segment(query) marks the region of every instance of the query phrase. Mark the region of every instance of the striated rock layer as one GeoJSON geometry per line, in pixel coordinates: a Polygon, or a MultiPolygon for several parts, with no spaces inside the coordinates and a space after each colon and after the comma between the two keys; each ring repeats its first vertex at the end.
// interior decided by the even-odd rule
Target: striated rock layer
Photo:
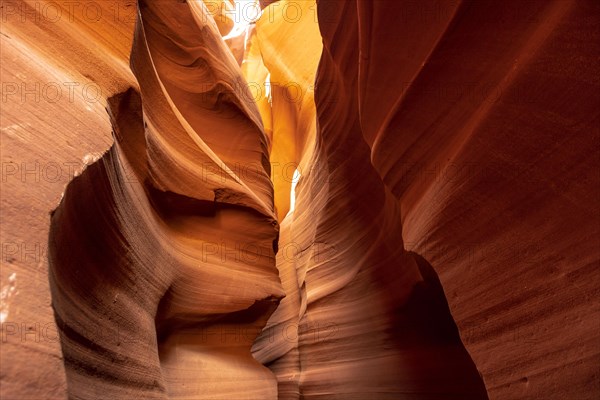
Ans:
{"type": "Polygon", "coordinates": [[[276,379],[249,353],[252,342],[284,293],[274,264],[278,224],[274,216],[266,141],[257,108],[233,89],[243,80],[237,66],[201,3],[173,3],[169,8],[150,2],[141,4],[134,39],[131,63],[140,87],[141,97],[134,89],[109,99],[109,112],[117,141],[108,154],[70,183],[60,207],[53,216],[50,234],[50,281],[65,363],[69,395],[76,398],[118,397],[169,398],[274,398],[277,394],[276,379]],[[98,324],[111,334],[99,338],[89,334],[89,327],[98,324]],[[243,180],[229,168],[238,162],[247,167],[243,180]]]}
{"type": "Polygon", "coordinates": [[[361,0],[327,1],[141,1],[137,3],[98,2],[98,19],[68,2],[13,2],[2,6],[2,189],[2,228],[0,398],[149,399],[592,399],[600,395],[600,363],[599,251],[599,6],[591,1],[530,2],[361,0]],[[76,90],[51,99],[48,83],[76,90]],[[263,15],[244,22],[244,7],[260,7],[263,15]],[[60,179],[49,179],[54,164],[70,173],[60,179]],[[83,85],[97,90],[94,102],[83,85]],[[62,18],[49,18],[58,9],[62,18]]]}
{"type": "Polygon", "coordinates": [[[594,398],[598,392],[598,305],[597,301],[598,279],[598,217],[598,113],[597,46],[598,5],[584,2],[530,2],[517,8],[508,3],[466,2],[428,9],[436,18],[401,18],[407,24],[399,24],[397,16],[414,15],[425,9],[411,10],[404,2],[357,2],[357,19],[336,13],[328,26],[321,17],[321,29],[326,45],[329,38],[334,64],[345,73],[345,82],[357,78],[356,98],[363,137],[371,148],[371,163],[401,205],[404,246],[424,257],[437,271],[463,339],[485,381],[490,397],[502,399],[541,398],[594,398]],[[335,36],[339,20],[358,29],[356,38],[345,45],[335,36]],[[347,54],[359,47],[358,71],[350,69],[347,54]],[[387,48],[394,45],[399,66],[391,70],[387,48]]]}

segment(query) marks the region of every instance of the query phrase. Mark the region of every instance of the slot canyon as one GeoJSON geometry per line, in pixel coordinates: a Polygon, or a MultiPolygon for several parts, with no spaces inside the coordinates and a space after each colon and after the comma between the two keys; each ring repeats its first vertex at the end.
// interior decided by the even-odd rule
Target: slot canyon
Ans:
{"type": "Polygon", "coordinates": [[[587,0],[103,0],[78,1],[1,0],[1,136],[0,400],[84,399],[361,400],[593,400],[600,396],[600,2],[587,0]]]}

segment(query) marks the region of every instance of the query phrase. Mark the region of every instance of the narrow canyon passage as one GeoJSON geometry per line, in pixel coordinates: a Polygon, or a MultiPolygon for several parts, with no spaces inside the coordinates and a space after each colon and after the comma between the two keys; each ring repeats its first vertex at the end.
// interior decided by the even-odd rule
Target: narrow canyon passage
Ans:
{"type": "MultiPolygon", "coordinates": [[[[7,51],[17,59],[26,34],[45,30],[81,51],[89,37],[97,48],[90,64],[74,56],[67,66],[98,82],[104,97],[89,113],[90,138],[109,132],[112,139],[89,144],[95,149],[57,195],[47,226],[47,297],[44,312],[56,328],[56,349],[46,350],[61,367],[55,399],[341,399],[473,400],[482,399],[591,399],[598,390],[598,336],[583,316],[598,321],[598,250],[593,239],[600,231],[592,222],[599,209],[589,189],[600,185],[589,149],[598,150],[599,84],[593,73],[600,62],[582,48],[600,18],[584,17],[600,10],[593,2],[565,0],[546,2],[355,0],[316,1],[140,0],[128,6],[130,20],[114,19],[93,25],[84,19],[47,25],[42,21],[28,32],[14,21],[7,23],[7,51]]],[[[3,319],[3,344],[17,335],[4,325],[18,314],[9,310],[3,319]]],[[[1,393],[18,398],[22,378],[15,378],[1,393]]],[[[40,115],[63,115],[37,104],[40,115]]]]}
{"type": "MultiPolygon", "coordinates": [[[[295,24],[283,18],[258,21],[246,46],[248,53],[240,70],[201,5],[181,3],[168,7],[142,2],[130,61],[141,90],[131,89],[108,100],[116,145],[72,182],[52,220],[50,235],[51,286],[71,398],[142,396],[146,398],[264,399],[271,398],[396,398],[400,392],[408,398],[487,397],[480,375],[462,344],[433,268],[424,276],[414,257],[403,251],[399,206],[373,169],[356,117],[356,97],[337,98],[335,120],[320,119],[322,130],[317,132],[317,108],[313,97],[327,94],[316,81],[318,61],[325,77],[330,59],[322,57],[318,22],[309,14],[315,3],[302,3],[303,18],[295,24]],[[269,76],[271,93],[258,106],[231,88],[244,87],[243,72],[250,83],[269,76]],[[290,165],[297,173],[295,209],[288,213],[292,183],[290,165]],[[281,49],[280,36],[301,45],[281,49]],[[361,165],[360,180],[352,179],[361,165]],[[345,150],[339,141],[353,145],[345,150]],[[111,332],[97,338],[94,332],[111,332]]],[[[330,94],[354,89],[355,80],[333,76],[330,94]]],[[[346,62],[357,67],[357,52],[352,53],[346,62]]]]}

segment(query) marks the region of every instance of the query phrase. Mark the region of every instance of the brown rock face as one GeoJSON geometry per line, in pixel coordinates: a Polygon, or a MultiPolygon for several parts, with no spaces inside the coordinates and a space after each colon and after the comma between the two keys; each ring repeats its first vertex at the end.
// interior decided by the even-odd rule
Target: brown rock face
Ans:
{"type": "Polygon", "coordinates": [[[334,1],[126,0],[89,2],[6,1],[2,3],[2,207],[0,399],[424,399],[596,399],[600,394],[600,268],[600,96],[600,7],[594,2],[568,0],[516,2],[470,1],[338,0],[334,1]]]}

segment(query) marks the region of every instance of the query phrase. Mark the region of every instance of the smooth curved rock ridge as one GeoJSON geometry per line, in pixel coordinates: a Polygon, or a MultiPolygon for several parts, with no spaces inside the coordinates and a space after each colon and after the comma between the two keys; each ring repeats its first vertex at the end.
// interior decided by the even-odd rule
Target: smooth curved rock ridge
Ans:
{"type": "MultiPolygon", "coordinates": [[[[325,46],[319,73],[342,86],[340,98],[355,100],[362,135],[370,148],[371,163],[401,207],[404,246],[422,256],[437,271],[462,338],[483,377],[491,399],[594,398],[600,390],[597,371],[598,353],[596,328],[600,309],[589,301],[597,295],[597,265],[600,255],[596,240],[600,226],[589,222],[597,220],[600,177],[592,154],[598,154],[599,57],[596,32],[598,4],[572,1],[532,2],[518,6],[508,3],[470,1],[441,3],[437,2],[355,1],[346,14],[324,1],[319,2],[320,24],[325,46]],[[389,49],[393,47],[395,63],[391,67],[389,49]],[[358,31],[354,36],[342,32],[340,28],[358,31]]],[[[340,115],[341,105],[320,106],[328,101],[335,104],[335,90],[320,91],[317,83],[317,110],[323,115],[322,134],[335,124],[330,115],[340,115]]]]}
{"type": "MultiPolygon", "coordinates": [[[[138,24],[136,35],[141,45],[133,47],[132,58],[132,67],[138,77],[143,97],[146,90],[151,101],[156,101],[152,94],[159,90],[165,93],[165,98],[177,120],[191,140],[187,148],[198,148],[212,159],[201,163],[193,152],[187,158],[195,158],[188,162],[188,173],[192,175],[185,185],[191,191],[199,182],[209,181],[209,185],[223,185],[222,181],[234,180],[247,188],[237,191],[252,199],[245,204],[269,215],[272,211],[272,185],[269,179],[268,149],[262,128],[261,118],[237,66],[222,40],[203,3],[199,2],[180,3],[171,7],[160,7],[160,3],[141,4],[142,24],[138,24]],[[180,29],[181,23],[189,29],[180,29]],[[224,134],[228,140],[223,142],[224,134]],[[225,125],[227,132],[222,131],[225,125]]],[[[165,162],[159,135],[174,135],[179,129],[172,129],[170,125],[160,126],[164,108],[150,102],[146,112],[146,122],[162,133],[157,135],[156,142],[151,150],[150,161],[154,175],[162,173],[175,162],[183,164],[179,157],[175,157],[173,162],[165,162]]],[[[227,190],[223,196],[230,196],[227,201],[234,201],[239,196],[227,190]]],[[[158,185],[166,187],[171,178],[165,177],[158,185]]],[[[186,140],[182,137],[176,140],[186,140]]]]}
{"type": "Polygon", "coordinates": [[[182,1],[96,2],[101,18],[97,21],[72,2],[5,1],[1,6],[2,88],[2,223],[0,398],[179,399],[596,399],[600,393],[598,331],[600,313],[598,288],[600,176],[598,169],[600,105],[599,5],[592,1],[559,0],[530,2],[362,0],[326,1],[260,0],[263,16],[242,26],[231,13],[252,2],[225,0],[182,1]],[[48,99],[48,82],[64,89],[60,100],[48,99]],[[48,173],[67,167],[69,179],[51,180],[48,173]],[[92,102],[81,86],[90,84],[100,96],[92,102]],[[60,10],[63,17],[51,21],[51,10],[60,10]]]}
{"type": "MultiPolygon", "coordinates": [[[[335,33],[344,36],[332,38],[325,25],[319,21],[324,44],[315,84],[317,120],[317,134],[314,142],[308,142],[300,163],[309,167],[300,171],[301,177],[296,189],[296,209],[283,220],[279,249],[296,250],[291,256],[284,252],[278,255],[278,266],[287,296],[270,320],[273,330],[280,329],[282,334],[265,331],[255,345],[255,356],[268,362],[280,380],[280,398],[397,398],[401,396],[420,398],[488,398],[480,376],[463,347],[432,269],[419,258],[403,251],[400,209],[396,200],[385,186],[370,163],[370,150],[362,139],[355,97],[351,95],[357,79],[345,79],[343,68],[351,70],[358,66],[358,51],[345,45],[357,34],[341,23],[335,33]],[[297,284],[288,274],[288,265],[296,270],[297,284]],[[267,341],[274,336],[277,347],[269,347],[267,341]],[[286,351],[285,355],[272,361],[277,351],[286,351]],[[276,343],[279,336],[284,337],[288,343],[276,343]],[[336,56],[344,57],[335,66],[336,56]],[[430,318],[417,317],[426,313],[430,318]]],[[[356,11],[350,3],[332,9],[340,20],[351,20],[356,11]]]]}
{"type": "Polygon", "coordinates": [[[15,291],[7,306],[6,318],[1,321],[0,360],[0,398],[62,399],[67,397],[64,363],[52,309],[48,278],[48,235],[50,220],[48,213],[56,207],[68,182],[112,145],[111,126],[105,110],[107,97],[137,85],[128,65],[134,22],[135,4],[127,1],[95,1],[97,16],[91,8],[90,18],[83,14],[85,4],[81,3],[72,12],[72,2],[3,1],[0,8],[0,72],[2,103],[0,107],[0,156],[3,168],[0,193],[0,241],[2,245],[2,258],[0,262],[0,293],[14,276],[15,291]]]}
{"type": "Polygon", "coordinates": [[[284,295],[274,262],[278,225],[273,213],[272,196],[264,135],[255,106],[239,97],[231,84],[243,80],[213,27],[196,25],[203,19],[193,17],[201,10],[179,2],[159,17],[155,2],[141,5],[131,60],[141,93],[133,89],[108,100],[116,142],[114,147],[97,163],[90,166],[70,184],[59,207],[53,215],[50,236],[50,263],[53,303],[65,361],[70,398],[120,397],[165,398],[275,398],[276,379],[250,355],[251,343],[284,295]],[[174,80],[180,67],[191,80],[195,74],[209,86],[193,86],[195,92],[188,92],[174,80]],[[184,38],[168,27],[168,21],[186,21],[190,32],[204,30],[204,36],[184,38]],[[211,141],[216,133],[228,136],[235,146],[221,148],[211,141]],[[232,163],[255,168],[245,172],[246,181],[233,172],[232,163]],[[170,57],[165,43],[188,43],[170,57]],[[207,43],[214,46],[209,53],[195,52],[207,43]]]}

